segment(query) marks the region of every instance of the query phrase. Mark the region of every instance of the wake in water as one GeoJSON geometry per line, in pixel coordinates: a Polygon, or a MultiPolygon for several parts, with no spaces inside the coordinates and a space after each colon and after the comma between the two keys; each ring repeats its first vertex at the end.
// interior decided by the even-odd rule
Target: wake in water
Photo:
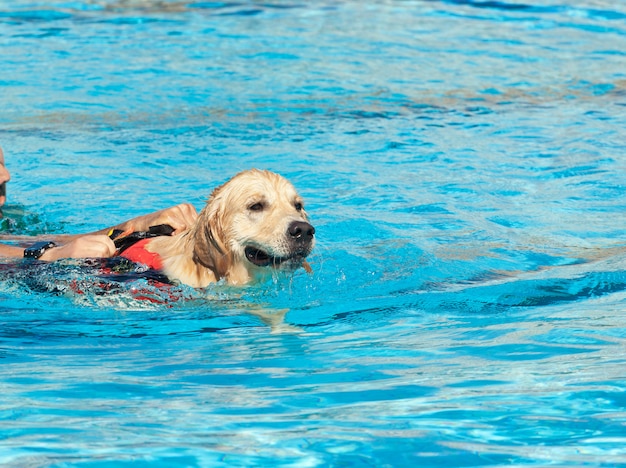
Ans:
{"type": "Polygon", "coordinates": [[[134,263],[120,257],[104,259],[67,259],[54,262],[24,261],[10,261],[0,265],[0,273],[3,279],[2,289],[13,294],[23,294],[36,293],[70,297],[75,303],[92,306],[103,306],[127,309],[139,309],[150,308],[201,297],[191,288],[174,285],[163,275],[142,265],[134,263]]]}
{"type": "MultiPolygon", "coordinates": [[[[304,330],[287,323],[285,317],[290,308],[272,306],[268,301],[267,292],[264,288],[252,288],[232,287],[223,282],[201,289],[173,283],[164,274],[121,257],[112,258],[68,259],[51,262],[12,260],[0,264],[0,294],[23,297],[33,295],[66,297],[77,305],[90,308],[123,311],[149,310],[158,311],[180,308],[211,310],[220,314],[228,315],[242,313],[256,317],[274,333],[299,333],[304,330]]],[[[275,287],[282,287],[278,274],[272,282],[275,287]]]]}

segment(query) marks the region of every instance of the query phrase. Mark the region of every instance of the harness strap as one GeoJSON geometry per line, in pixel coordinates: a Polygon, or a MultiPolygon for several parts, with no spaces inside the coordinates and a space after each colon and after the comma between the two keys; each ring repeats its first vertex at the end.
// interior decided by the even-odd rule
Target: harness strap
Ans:
{"type": "Polygon", "coordinates": [[[108,235],[113,241],[117,249],[114,256],[118,256],[125,250],[142,239],[146,239],[166,235],[170,235],[175,231],[172,227],[166,224],[161,224],[163,225],[150,226],[148,231],[141,231],[129,232],[116,229],[109,231],[108,235]]]}

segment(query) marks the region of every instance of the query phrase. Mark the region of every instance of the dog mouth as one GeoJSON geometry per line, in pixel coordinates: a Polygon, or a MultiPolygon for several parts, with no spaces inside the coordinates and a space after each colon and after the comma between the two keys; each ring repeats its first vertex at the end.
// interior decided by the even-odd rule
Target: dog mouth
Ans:
{"type": "Polygon", "coordinates": [[[289,261],[297,263],[301,263],[307,255],[303,253],[296,252],[292,255],[279,257],[271,255],[265,251],[248,245],[245,249],[245,256],[248,261],[253,264],[260,267],[266,267],[270,266],[277,267],[283,263],[289,261]]]}

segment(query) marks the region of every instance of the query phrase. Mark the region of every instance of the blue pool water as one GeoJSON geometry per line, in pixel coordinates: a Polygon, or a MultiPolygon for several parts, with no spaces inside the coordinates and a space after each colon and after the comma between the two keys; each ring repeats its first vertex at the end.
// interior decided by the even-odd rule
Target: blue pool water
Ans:
{"type": "Polygon", "coordinates": [[[626,5],[603,0],[489,1],[409,1],[229,2],[113,0],[0,1],[0,141],[13,176],[1,231],[9,235],[86,232],[187,200],[200,209],[212,189],[243,168],[269,168],[289,178],[305,197],[318,237],[310,276],[303,272],[240,290],[218,285],[203,291],[177,290],[179,300],[160,303],[133,300],[133,290],[146,285],[138,278],[111,294],[74,294],[68,283],[96,281],[84,263],[66,262],[32,268],[6,261],[0,269],[0,465],[20,467],[219,466],[569,466],[626,466],[626,5]],[[250,310],[262,309],[285,324],[275,331],[250,310]]]}

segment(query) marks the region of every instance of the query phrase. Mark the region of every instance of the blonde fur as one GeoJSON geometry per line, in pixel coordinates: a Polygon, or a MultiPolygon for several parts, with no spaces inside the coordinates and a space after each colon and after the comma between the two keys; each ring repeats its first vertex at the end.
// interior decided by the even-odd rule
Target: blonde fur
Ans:
{"type": "Polygon", "coordinates": [[[147,250],[160,254],[163,264],[163,271],[169,278],[194,287],[203,287],[223,279],[234,285],[242,285],[263,276],[272,269],[293,270],[301,266],[314,245],[313,229],[304,210],[302,200],[291,183],[279,175],[268,171],[253,169],[238,174],[226,183],[213,191],[206,205],[199,214],[197,221],[190,229],[176,236],[155,238],[147,244],[147,250]],[[298,236],[297,241],[293,231],[295,225],[305,227],[305,236],[298,236]],[[266,260],[267,265],[259,265],[258,256],[266,260]]]}

